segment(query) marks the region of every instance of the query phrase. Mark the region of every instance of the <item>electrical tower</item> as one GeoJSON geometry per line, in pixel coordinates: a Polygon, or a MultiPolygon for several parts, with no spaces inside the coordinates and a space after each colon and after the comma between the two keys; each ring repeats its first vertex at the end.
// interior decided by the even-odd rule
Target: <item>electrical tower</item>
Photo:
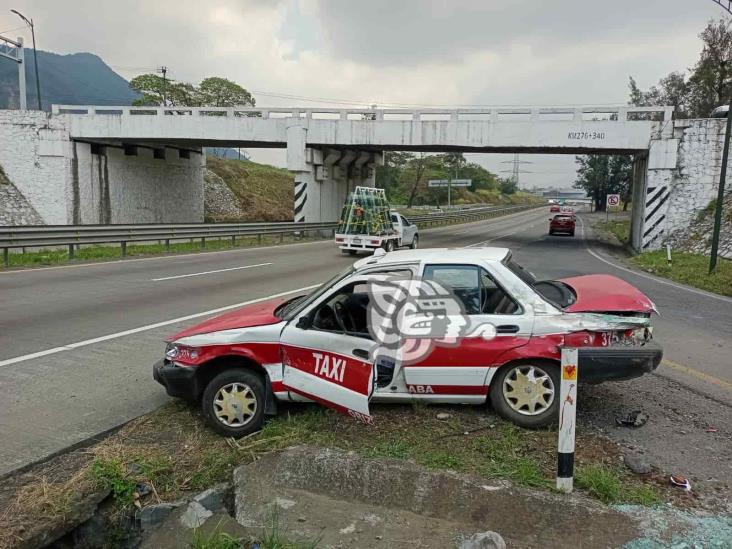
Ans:
{"type": "Polygon", "coordinates": [[[501,170],[501,173],[511,173],[510,179],[515,183],[517,189],[521,187],[519,187],[520,174],[525,173],[533,173],[526,170],[522,170],[521,167],[522,164],[530,164],[533,162],[527,161],[521,161],[518,153],[515,153],[513,160],[500,162],[503,164],[512,164],[512,169],[501,170]]]}

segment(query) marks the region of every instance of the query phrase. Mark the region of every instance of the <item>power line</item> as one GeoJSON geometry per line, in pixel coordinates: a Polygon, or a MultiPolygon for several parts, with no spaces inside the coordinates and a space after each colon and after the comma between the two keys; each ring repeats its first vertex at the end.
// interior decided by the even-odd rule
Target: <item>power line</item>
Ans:
{"type": "Polygon", "coordinates": [[[22,26],[19,26],[14,28],[2,31],[0,31],[0,34],[4,34],[5,33],[23,29],[27,28],[26,24],[22,26]]]}
{"type": "MultiPolygon", "coordinates": [[[[429,104],[412,103],[410,104],[403,103],[357,100],[340,99],[306,96],[257,90],[249,90],[254,94],[270,97],[298,100],[310,102],[327,102],[346,105],[371,105],[376,104],[380,107],[411,108],[417,107],[432,108],[491,108],[502,107],[509,108],[542,107],[568,107],[575,106],[575,104],[557,104],[545,105],[523,104],[429,104]]],[[[626,106],[625,101],[620,101],[612,103],[594,104],[592,106],[607,107],[617,107],[626,106]]]]}

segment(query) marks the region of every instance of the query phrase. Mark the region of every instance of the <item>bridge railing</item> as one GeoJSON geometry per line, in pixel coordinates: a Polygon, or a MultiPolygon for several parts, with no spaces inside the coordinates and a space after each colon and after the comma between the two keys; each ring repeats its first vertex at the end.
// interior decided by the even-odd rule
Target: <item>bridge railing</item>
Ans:
{"type": "MultiPolygon", "coordinates": [[[[127,255],[127,244],[132,243],[162,242],[169,251],[171,241],[200,240],[201,249],[205,249],[207,240],[231,239],[233,247],[237,238],[255,236],[260,244],[264,235],[278,235],[281,243],[286,235],[303,237],[313,234],[334,236],[337,222],[277,222],[272,223],[199,223],[177,224],[81,225],[0,226],[0,247],[3,251],[3,262],[5,267],[9,267],[9,255],[11,249],[68,247],[69,257],[73,258],[77,247],[100,244],[119,244],[122,258],[127,255]]],[[[511,213],[535,207],[533,204],[502,207],[485,206],[454,212],[408,217],[411,221],[423,228],[461,221],[468,222],[511,213]]]]}
{"type": "Polygon", "coordinates": [[[605,106],[507,107],[444,109],[436,108],[408,109],[349,109],[327,108],[260,108],[238,107],[104,106],[52,105],[52,114],[143,116],[175,116],[230,117],[271,119],[294,118],[337,120],[384,121],[444,121],[479,120],[495,122],[502,121],[608,121],[629,122],[640,120],[671,121],[674,110],[674,106],[635,107],[629,106],[605,106]]]}

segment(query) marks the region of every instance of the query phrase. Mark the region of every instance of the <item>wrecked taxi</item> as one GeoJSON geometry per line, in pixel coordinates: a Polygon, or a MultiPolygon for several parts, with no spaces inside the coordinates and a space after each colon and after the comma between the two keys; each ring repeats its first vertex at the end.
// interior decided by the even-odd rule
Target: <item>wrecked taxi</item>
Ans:
{"type": "Polygon", "coordinates": [[[662,348],[652,339],[651,316],[657,310],[649,298],[627,282],[605,273],[552,280],[539,280],[515,262],[507,248],[414,249],[387,253],[382,250],[355,263],[307,295],[262,300],[176,333],[167,343],[164,357],[153,366],[154,379],[165,387],[169,395],[201,403],[206,422],[221,435],[239,437],[261,428],[266,415],[275,414],[278,401],[314,401],[367,422],[371,421],[370,402],[407,402],[483,404],[489,401],[497,413],[523,427],[538,427],[551,423],[558,415],[560,353],[563,346],[580,348],[578,373],[581,384],[628,379],[653,371],[662,359],[662,348]]]}

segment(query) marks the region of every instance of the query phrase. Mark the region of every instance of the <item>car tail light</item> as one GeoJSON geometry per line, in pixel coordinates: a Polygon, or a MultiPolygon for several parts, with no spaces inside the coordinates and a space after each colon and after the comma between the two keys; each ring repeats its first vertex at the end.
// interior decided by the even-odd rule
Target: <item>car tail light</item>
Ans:
{"type": "Polygon", "coordinates": [[[371,240],[370,243],[374,245],[378,245],[380,242],[377,240],[371,240]]]}
{"type": "Polygon", "coordinates": [[[336,237],[335,242],[344,242],[345,239],[343,238],[337,238],[336,237]]]}

